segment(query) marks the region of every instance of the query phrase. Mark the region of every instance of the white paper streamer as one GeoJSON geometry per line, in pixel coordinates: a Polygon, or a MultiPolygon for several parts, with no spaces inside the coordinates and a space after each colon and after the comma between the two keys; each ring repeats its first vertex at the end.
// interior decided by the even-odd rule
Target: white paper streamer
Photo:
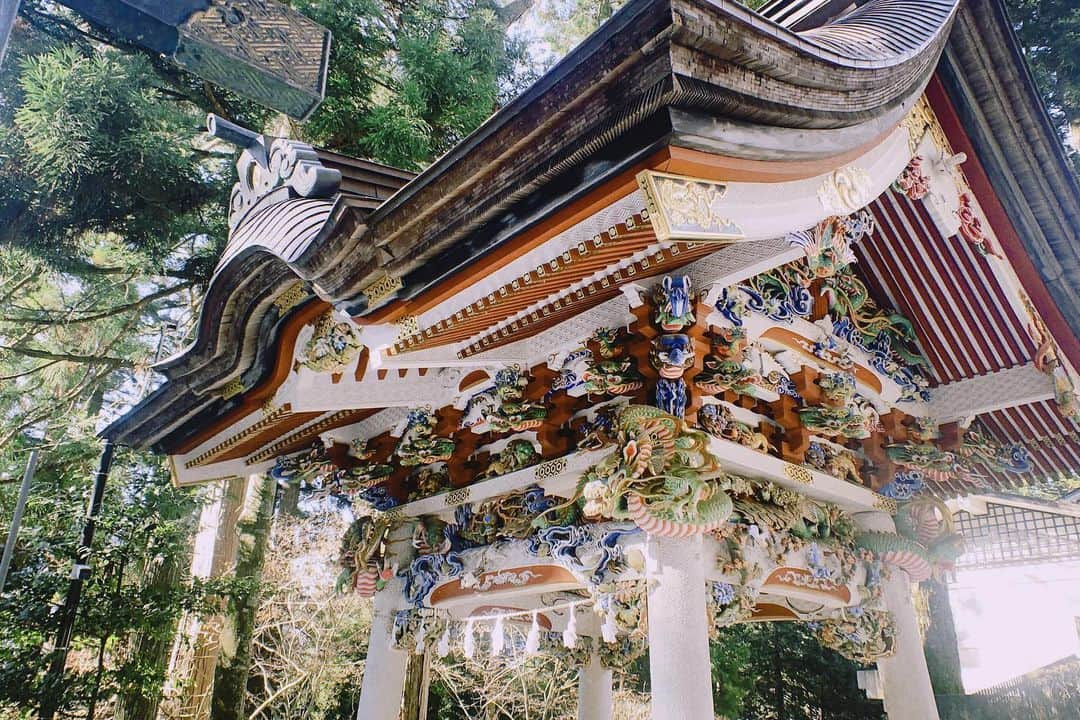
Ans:
{"type": "Polygon", "coordinates": [[[448,657],[450,650],[450,627],[448,623],[437,645],[437,651],[438,657],[443,658],[448,657]]]}
{"type": "Polygon", "coordinates": [[[467,621],[463,643],[463,652],[466,658],[472,658],[475,653],[475,640],[473,623],[473,619],[471,618],[467,621]]]}
{"type": "Polygon", "coordinates": [[[615,621],[615,611],[613,605],[609,604],[601,631],[604,642],[609,643],[614,643],[617,639],[617,627],[615,621]]]}
{"type": "Polygon", "coordinates": [[[492,633],[491,642],[491,653],[493,657],[502,654],[505,644],[504,621],[501,615],[496,620],[492,633]]]}
{"type": "Polygon", "coordinates": [[[576,620],[576,608],[572,606],[569,610],[570,614],[567,626],[562,635],[563,643],[566,648],[575,649],[577,641],[576,620]]]}
{"type": "Polygon", "coordinates": [[[526,641],[524,649],[527,655],[533,655],[537,653],[539,649],[540,639],[540,630],[538,620],[538,614],[534,611],[532,615],[532,623],[526,641]]]}
{"type": "Polygon", "coordinates": [[[414,650],[416,654],[423,654],[425,649],[426,629],[426,619],[421,619],[416,635],[416,641],[414,650]]]}

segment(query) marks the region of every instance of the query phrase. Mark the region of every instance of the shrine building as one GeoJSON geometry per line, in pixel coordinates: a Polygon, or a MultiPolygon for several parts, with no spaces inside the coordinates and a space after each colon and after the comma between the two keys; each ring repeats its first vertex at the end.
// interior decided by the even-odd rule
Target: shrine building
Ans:
{"type": "Polygon", "coordinates": [[[604,25],[460,144],[418,175],[238,128],[211,116],[211,133],[242,146],[229,212],[230,240],[205,295],[194,343],[156,367],[167,381],[103,433],[111,441],[168,455],[176,485],[273,480],[287,491],[339,497],[361,517],[349,560],[357,592],[373,594],[375,613],[358,718],[397,720],[408,666],[415,655],[559,653],[580,666],[580,719],[612,717],[612,670],[647,653],[655,720],[712,719],[709,633],[732,622],[811,621],[822,643],[878,671],[868,675],[891,720],[937,719],[910,586],[949,570],[964,550],[945,502],[1080,472],[1080,188],[1024,62],[1000,0],[774,0],[756,13],[731,0],[631,0],[604,25]]]}

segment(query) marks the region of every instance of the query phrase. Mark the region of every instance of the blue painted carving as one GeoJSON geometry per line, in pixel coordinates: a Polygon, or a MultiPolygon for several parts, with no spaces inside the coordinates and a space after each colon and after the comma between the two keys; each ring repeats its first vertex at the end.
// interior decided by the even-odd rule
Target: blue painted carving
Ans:
{"type": "Polygon", "coordinates": [[[680,418],[684,417],[688,400],[686,383],[682,378],[672,379],[660,377],[657,382],[656,389],[656,403],[657,407],[670,414],[680,418]]]}

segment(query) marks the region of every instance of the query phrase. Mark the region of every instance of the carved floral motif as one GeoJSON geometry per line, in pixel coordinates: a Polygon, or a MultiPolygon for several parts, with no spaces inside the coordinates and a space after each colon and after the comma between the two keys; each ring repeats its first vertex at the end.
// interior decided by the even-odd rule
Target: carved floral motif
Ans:
{"type": "Polygon", "coordinates": [[[912,157],[908,164],[893,184],[893,189],[914,201],[924,198],[930,190],[930,180],[924,173],[922,169],[923,158],[917,155],[912,157]]]}
{"type": "Polygon", "coordinates": [[[972,196],[968,193],[962,193],[959,200],[959,208],[956,213],[960,221],[960,227],[959,232],[962,238],[974,246],[981,255],[997,255],[988,247],[989,241],[981,222],[975,211],[972,196]]]}
{"type": "Polygon", "coordinates": [[[896,627],[890,612],[879,609],[869,609],[857,606],[843,609],[840,617],[816,622],[812,626],[815,630],[819,640],[823,645],[836,651],[853,661],[865,664],[871,664],[884,657],[889,657],[895,652],[896,642],[896,627]]]}

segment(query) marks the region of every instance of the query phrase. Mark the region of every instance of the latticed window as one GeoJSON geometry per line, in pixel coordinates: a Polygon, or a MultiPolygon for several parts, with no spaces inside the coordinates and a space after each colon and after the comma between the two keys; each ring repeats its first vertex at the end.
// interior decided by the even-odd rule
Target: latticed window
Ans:
{"type": "Polygon", "coordinates": [[[988,503],[986,514],[975,515],[965,511],[957,513],[955,517],[957,531],[966,539],[966,552],[957,562],[957,568],[984,568],[1019,564],[1023,562],[1058,562],[1080,559],[1080,518],[1013,506],[988,503]]]}

